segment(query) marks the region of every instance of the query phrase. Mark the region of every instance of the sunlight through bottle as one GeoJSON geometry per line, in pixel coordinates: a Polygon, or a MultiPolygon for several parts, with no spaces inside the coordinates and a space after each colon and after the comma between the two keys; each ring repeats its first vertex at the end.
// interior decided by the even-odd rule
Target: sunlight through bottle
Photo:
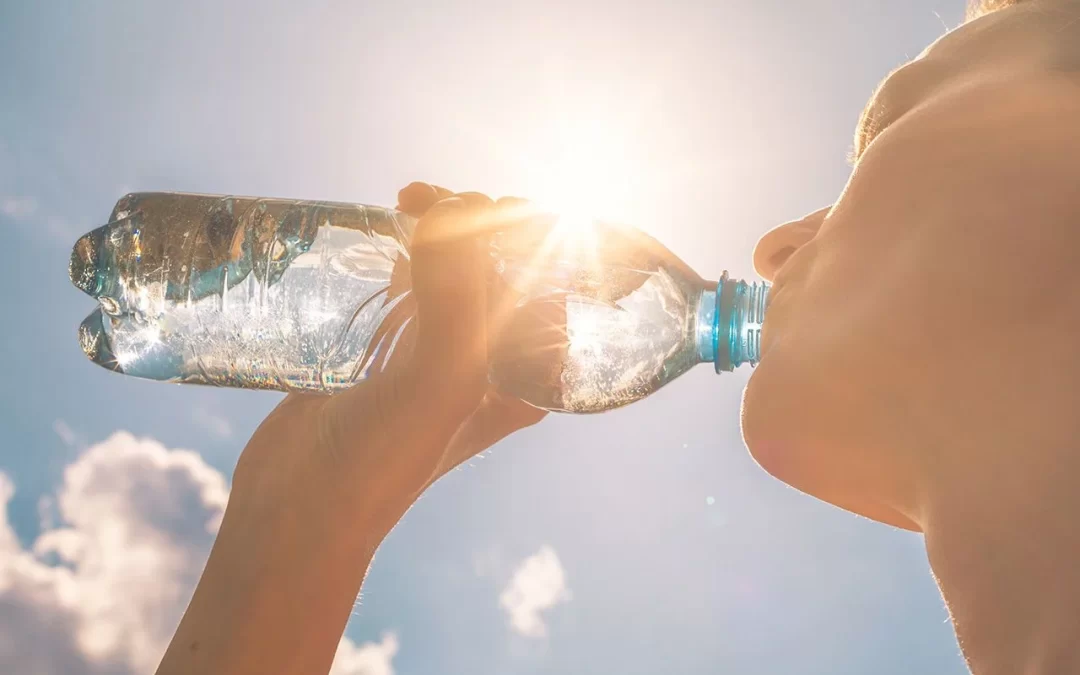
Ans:
{"type": "MultiPolygon", "coordinates": [[[[334,392],[387,368],[411,351],[415,331],[414,306],[410,292],[409,243],[416,221],[395,210],[352,204],[168,193],[136,193],[119,199],[107,224],[83,236],[74,246],[69,271],[73,283],[100,304],[80,325],[78,340],[92,361],[113,371],[155,380],[257,389],[334,392]]],[[[543,409],[578,413],[601,412],[644,398],[699,363],[713,363],[718,373],[757,362],[768,287],[722,277],[719,282],[707,282],[663,246],[641,231],[594,222],[534,217],[490,237],[495,274],[493,296],[503,301],[492,321],[491,380],[504,391],[543,409]]]]}

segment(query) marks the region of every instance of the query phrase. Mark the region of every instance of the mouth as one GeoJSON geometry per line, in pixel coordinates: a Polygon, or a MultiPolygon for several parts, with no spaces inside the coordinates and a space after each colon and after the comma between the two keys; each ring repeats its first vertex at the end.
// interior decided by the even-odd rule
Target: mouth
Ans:
{"type": "Polygon", "coordinates": [[[767,318],[769,308],[772,306],[777,296],[782,289],[782,285],[775,284],[770,287],[768,298],[766,298],[765,309],[765,315],[767,318]]]}
{"type": "Polygon", "coordinates": [[[813,260],[815,254],[811,252],[817,242],[811,241],[800,247],[793,253],[782,251],[785,261],[776,271],[773,276],[770,293],[766,305],[766,318],[768,308],[773,305],[784,290],[794,282],[798,282],[802,276],[805,280],[808,263],[813,260]]]}
{"type": "Polygon", "coordinates": [[[778,312],[773,308],[777,307],[780,295],[785,290],[786,284],[782,283],[776,283],[771,288],[766,303],[763,323],[761,326],[761,349],[759,359],[763,360],[768,352],[774,340],[771,335],[776,331],[772,327],[776,325],[778,318],[778,312]]]}
{"type": "Polygon", "coordinates": [[[776,302],[778,298],[788,285],[788,281],[781,278],[777,278],[774,283],[770,286],[770,290],[765,305],[765,316],[767,320],[769,310],[776,302]]]}

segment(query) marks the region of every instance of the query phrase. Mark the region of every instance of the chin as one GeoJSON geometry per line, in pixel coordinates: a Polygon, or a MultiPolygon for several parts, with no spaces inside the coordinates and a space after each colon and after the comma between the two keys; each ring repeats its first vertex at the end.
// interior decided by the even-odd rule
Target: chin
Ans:
{"type": "Polygon", "coordinates": [[[914,520],[890,505],[896,501],[886,497],[894,492],[897,475],[886,456],[868,450],[877,444],[867,443],[867,411],[860,409],[858,397],[854,397],[832,378],[827,378],[816,364],[823,363],[804,350],[791,353],[780,343],[763,356],[744,392],[741,415],[742,434],[750,454],[763,469],[777,479],[803,492],[843,509],[874,520],[912,531],[921,531],[914,520]]]}
{"type": "Polygon", "coordinates": [[[807,478],[809,446],[814,445],[805,418],[813,412],[806,410],[808,401],[799,406],[798,401],[802,396],[795,386],[791,373],[775,355],[775,349],[771,355],[767,354],[755,369],[743,394],[741,413],[741,430],[744,441],[751,455],[762,468],[777,479],[801,489],[807,478]]]}

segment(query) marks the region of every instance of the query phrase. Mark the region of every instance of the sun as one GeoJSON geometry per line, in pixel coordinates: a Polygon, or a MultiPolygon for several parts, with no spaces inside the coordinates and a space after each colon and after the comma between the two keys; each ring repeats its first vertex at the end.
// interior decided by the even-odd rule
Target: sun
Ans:
{"type": "Polygon", "coordinates": [[[528,183],[535,202],[544,210],[558,214],[569,223],[589,222],[594,219],[621,220],[631,215],[629,209],[634,200],[632,187],[635,168],[628,158],[628,145],[633,140],[617,130],[617,126],[601,120],[579,120],[572,122],[565,120],[558,126],[553,145],[530,163],[528,183]]]}
{"type": "Polygon", "coordinates": [[[537,254],[538,261],[553,254],[569,262],[595,269],[600,265],[597,252],[602,242],[602,227],[620,227],[632,219],[633,191],[631,187],[638,168],[629,159],[629,151],[632,140],[624,125],[617,124],[615,119],[572,117],[560,116],[551,134],[545,134],[546,146],[531,154],[525,173],[531,199],[539,211],[557,215],[556,222],[537,254]]]}
{"type": "MultiPolygon", "coordinates": [[[[561,99],[551,109],[544,125],[534,128],[508,156],[514,165],[515,181],[538,213],[555,215],[556,219],[541,242],[531,253],[515,284],[522,289],[532,288],[534,281],[562,277],[570,271],[581,272],[594,286],[604,279],[603,266],[612,262],[606,235],[610,228],[632,227],[640,216],[634,212],[641,200],[634,189],[650,167],[642,163],[640,124],[622,108],[561,99]]],[[[592,316],[583,316],[585,329],[575,331],[575,347],[594,352],[600,348],[587,325],[592,316]]],[[[501,311],[496,321],[505,317],[501,311]]]]}

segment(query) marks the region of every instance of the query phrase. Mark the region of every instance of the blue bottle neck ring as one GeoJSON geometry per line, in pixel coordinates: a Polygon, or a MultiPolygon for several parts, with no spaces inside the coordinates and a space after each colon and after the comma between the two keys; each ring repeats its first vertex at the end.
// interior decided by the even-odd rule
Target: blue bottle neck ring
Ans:
{"type": "Polygon", "coordinates": [[[769,290],[765,283],[750,283],[740,280],[731,280],[724,271],[715,290],[703,290],[697,306],[696,339],[700,361],[714,363],[717,373],[728,372],[745,363],[755,366],[760,358],[761,332],[769,290]]]}

